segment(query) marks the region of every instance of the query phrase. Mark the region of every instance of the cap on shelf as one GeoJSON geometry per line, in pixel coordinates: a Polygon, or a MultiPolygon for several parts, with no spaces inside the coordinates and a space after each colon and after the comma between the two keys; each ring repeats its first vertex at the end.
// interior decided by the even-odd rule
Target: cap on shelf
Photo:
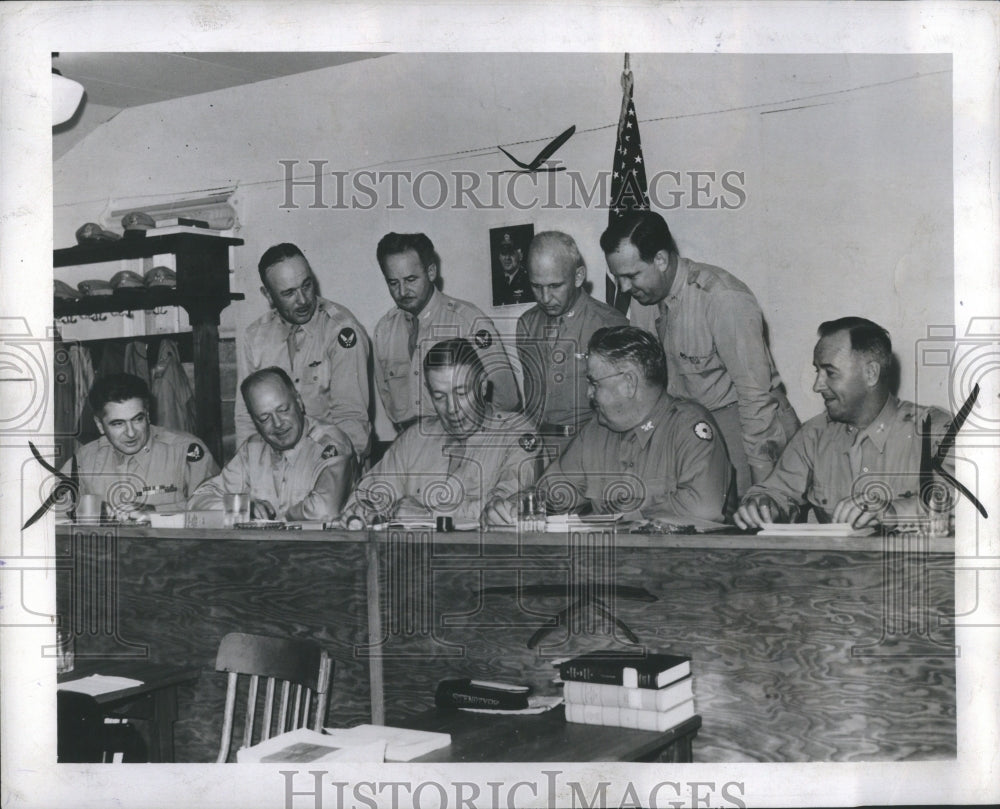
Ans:
{"type": "Polygon", "coordinates": [[[120,240],[121,235],[103,229],[97,224],[92,222],[83,224],[76,232],[76,239],[78,244],[90,244],[108,241],[115,241],[120,240]]]}
{"type": "Polygon", "coordinates": [[[140,211],[135,211],[125,214],[122,219],[122,226],[127,231],[138,230],[145,231],[156,226],[155,220],[148,214],[140,211]]]}
{"type": "Polygon", "coordinates": [[[121,270],[110,278],[110,285],[116,290],[123,288],[134,288],[138,287],[143,288],[146,286],[142,276],[135,272],[130,270],[121,270]]]}
{"type": "Polygon", "coordinates": [[[99,296],[112,295],[114,290],[108,281],[98,279],[81,281],[77,287],[84,296],[99,296]]]}
{"type": "Polygon", "coordinates": [[[176,273],[168,267],[162,266],[156,266],[146,271],[144,277],[146,286],[151,288],[156,287],[163,287],[176,288],[176,273]]]}

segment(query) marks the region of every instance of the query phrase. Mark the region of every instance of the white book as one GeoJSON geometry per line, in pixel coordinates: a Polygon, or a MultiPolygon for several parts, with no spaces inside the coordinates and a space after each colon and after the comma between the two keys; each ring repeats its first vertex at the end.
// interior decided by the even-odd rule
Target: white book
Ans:
{"type": "Polygon", "coordinates": [[[657,711],[596,705],[579,704],[565,702],[565,714],[567,722],[609,726],[613,726],[653,731],[666,731],[680,724],[695,715],[694,700],[689,700],[666,711],[657,711]]]}
{"type": "Polygon", "coordinates": [[[660,689],[636,688],[607,684],[577,681],[566,681],[564,685],[563,698],[570,703],[596,705],[658,711],[666,711],[683,702],[693,699],[693,678],[689,676],[677,682],[660,689]]]}

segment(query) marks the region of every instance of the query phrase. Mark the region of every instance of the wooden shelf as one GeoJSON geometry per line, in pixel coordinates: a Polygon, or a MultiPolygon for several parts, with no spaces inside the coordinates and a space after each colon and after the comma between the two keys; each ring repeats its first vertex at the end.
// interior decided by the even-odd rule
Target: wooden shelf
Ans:
{"type": "Polygon", "coordinates": [[[208,234],[179,233],[162,236],[148,236],[140,238],[123,238],[117,241],[73,246],[54,250],[54,268],[129,259],[143,258],[164,254],[174,254],[209,248],[219,245],[238,246],[244,243],[242,239],[208,234]]]}
{"type": "MultiPolygon", "coordinates": [[[[101,313],[146,310],[169,306],[179,306],[187,309],[191,302],[187,297],[180,294],[175,288],[132,288],[118,290],[111,295],[86,297],[76,300],[54,299],[54,315],[58,318],[72,316],[84,316],[101,313]]],[[[229,301],[238,301],[246,299],[244,293],[230,293],[229,301]]]]}

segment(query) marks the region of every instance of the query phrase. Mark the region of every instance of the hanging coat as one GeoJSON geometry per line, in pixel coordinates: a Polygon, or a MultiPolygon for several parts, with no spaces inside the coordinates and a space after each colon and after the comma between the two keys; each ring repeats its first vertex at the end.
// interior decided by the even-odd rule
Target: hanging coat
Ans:
{"type": "Polygon", "coordinates": [[[196,425],[194,395],[191,385],[180,362],[178,346],[174,340],[163,339],[160,344],[156,365],[151,370],[151,391],[155,404],[156,424],[177,431],[194,433],[196,425]]]}
{"type": "Polygon", "coordinates": [[[144,340],[133,340],[126,345],[123,363],[123,370],[140,378],[149,386],[151,386],[151,376],[148,358],[148,346],[144,340]]]}

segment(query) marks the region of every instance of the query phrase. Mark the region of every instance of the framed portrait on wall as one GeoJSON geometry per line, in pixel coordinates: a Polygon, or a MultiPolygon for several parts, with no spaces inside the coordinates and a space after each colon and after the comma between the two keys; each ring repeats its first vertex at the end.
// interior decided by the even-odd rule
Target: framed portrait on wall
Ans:
{"type": "Polygon", "coordinates": [[[535,302],[535,298],[528,282],[526,261],[528,249],[534,234],[534,224],[524,224],[490,229],[490,247],[493,299],[493,307],[535,302]]]}

